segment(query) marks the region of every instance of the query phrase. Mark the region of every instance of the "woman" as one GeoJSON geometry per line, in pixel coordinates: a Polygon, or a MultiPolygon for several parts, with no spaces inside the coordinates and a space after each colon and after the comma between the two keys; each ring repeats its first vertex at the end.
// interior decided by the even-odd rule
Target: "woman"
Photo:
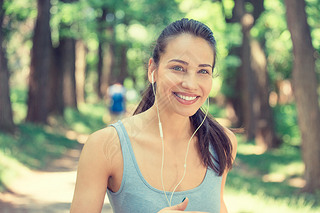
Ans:
{"type": "Polygon", "coordinates": [[[211,31],[206,25],[194,20],[182,19],[171,24],[165,28],[159,37],[151,59],[148,64],[148,77],[150,84],[134,115],[95,133],[90,136],[83,149],[79,162],[78,174],[74,197],[71,208],[71,212],[101,212],[106,191],[114,211],[124,213],[130,212],[159,213],[186,211],[193,212],[227,212],[223,197],[224,188],[227,174],[231,167],[236,154],[236,147],[237,143],[233,133],[220,125],[213,119],[206,116],[207,111],[199,109],[207,101],[212,85],[212,78],[216,57],[216,43],[211,31]]]}

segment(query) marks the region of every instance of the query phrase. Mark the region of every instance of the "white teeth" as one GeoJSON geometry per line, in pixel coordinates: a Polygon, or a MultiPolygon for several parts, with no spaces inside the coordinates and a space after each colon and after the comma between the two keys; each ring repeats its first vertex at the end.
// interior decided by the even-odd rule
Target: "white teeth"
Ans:
{"type": "Polygon", "coordinates": [[[187,96],[181,95],[176,93],[177,96],[182,99],[189,101],[193,100],[197,98],[197,96],[187,96]]]}

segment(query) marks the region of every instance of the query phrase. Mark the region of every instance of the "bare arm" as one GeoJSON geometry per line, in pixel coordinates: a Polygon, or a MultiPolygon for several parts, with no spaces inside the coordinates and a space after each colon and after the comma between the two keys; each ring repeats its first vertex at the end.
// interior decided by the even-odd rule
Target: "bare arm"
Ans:
{"type": "Polygon", "coordinates": [[[75,190],[70,212],[73,213],[86,213],[84,212],[96,213],[101,212],[105,196],[106,191],[108,186],[108,181],[112,174],[113,170],[112,158],[107,155],[111,151],[108,149],[113,148],[113,153],[122,151],[114,148],[113,143],[116,143],[114,135],[116,134],[114,129],[111,127],[98,131],[92,134],[88,139],[83,149],[79,160],[75,190]]]}
{"type": "MultiPolygon", "coordinates": [[[[225,170],[225,171],[222,177],[221,192],[220,197],[221,195],[220,212],[221,213],[228,213],[226,205],[224,199],[224,190],[227,177],[228,170],[225,170]]],[[[235,160],[237,151],[237,140],[234,134],[230,130],[226,129],[225,130],[225,131],[230,140],[232,144],[232,151],[233,161],[235,160]]]]}

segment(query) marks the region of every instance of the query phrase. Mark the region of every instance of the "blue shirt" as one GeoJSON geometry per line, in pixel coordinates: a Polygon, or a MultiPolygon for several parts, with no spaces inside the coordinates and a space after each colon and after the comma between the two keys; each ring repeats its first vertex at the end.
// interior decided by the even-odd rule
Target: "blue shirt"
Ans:
{"type": "Polygon", "coordinates": [[[110,97],[111,98],[110,109],[111,112],[117,114],[117,113],[121,113],[125,111],[125,95],[126,91],[124,87],[120,84],[114,84],[108,88],[108,94],[110,97]]]}
{"type": "MultiPolygon", "coordinates": [[[[155,213],[168,206],[167,201],[162,191],[151,186],[144,178],[139,168],[126,130],[121,121],[111,125],[117,130],[121,146],[123,158],[123,166],[124,164],[122,182],[120,188],[117,192],[113,192],[108,189],[107,194],[110,202],[115,213],[155,213]]],[[[189,201],[188,205],[185,211],[201,211],[213,213],[220,213],[220,196],[222,176],[218,176],[216,172],[209,168],[208,167],[205,176],[201,184],[195,188],[188,190],[175,192],[172,199],[172,206],[182,202],[183,198],[188,197],[189,201]]],[[[166,192],[169,200],[172,192],[166,192]]],[[[214,151],[213,154],[216,156],[214,151]]]]}

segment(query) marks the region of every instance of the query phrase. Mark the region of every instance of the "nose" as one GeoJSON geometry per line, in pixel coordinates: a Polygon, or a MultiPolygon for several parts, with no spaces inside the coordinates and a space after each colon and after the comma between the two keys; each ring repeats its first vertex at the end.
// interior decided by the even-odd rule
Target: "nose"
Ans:
{"type": "Polygon", "coordinates": [[[187,90],[195,90],[197,87],[197,81],[196,77],[192,74],[191,73],[187,73],[183,76],[181,84],[182,88],[186,89],[187,90]]]}

